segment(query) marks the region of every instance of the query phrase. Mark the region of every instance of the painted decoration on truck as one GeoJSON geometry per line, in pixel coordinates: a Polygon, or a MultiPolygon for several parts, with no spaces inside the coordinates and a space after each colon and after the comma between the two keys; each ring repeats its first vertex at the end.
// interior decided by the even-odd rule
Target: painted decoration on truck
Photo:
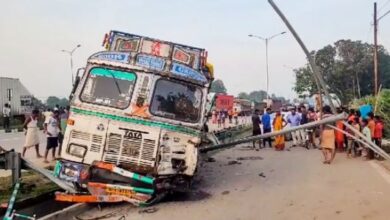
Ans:
{"type": "Polygon", "coordinates": [[[161,58],[153,56],[141,54],[140,53],[137,57],[136,61],[136,65],[139,66],[155,70],[162,71],[164,68],[165,64],[165,60],[161,58]]]}
{"type": "Polygon", "coordinates": [[[175,62],[183,63],[195,69],[199,69],[200,64],[201,52],[201,51],[196,49],[192,49],[176,45],[175,44],[172,55],[172,60],[177,61],[175,62]]]}
{"type": "Polygon", "coordinates": [[[94,58],[111,61],[115,62],[128,63],[129,61],[130,55],[129,53],[119,52],[112,52],[106,51],[108,52],[100,52],[92,56],[94,57],[91,58],[94,58]]]}
{"type": "Polygon", "coordinates": [[[204,75],[203,75],[195,70],[182,64],[177,63],[173,63],[171,70],[172,73],[179,76],[195,80],[196,81],[203,83],[206,83],[207,81],[207,80],[204,75]]]}
{"type": "Polygon", "coordinates": [[[172,60],[183,63],[189,65],[191,61],[191,55],[185,51],[176,47],[175,47],[173,51],[172,60]]]}
{"type": "Polygon", "coordinates": [[[171,46],[168,44],[158,41],[144,40],[142,44],[141,52],[153,55],[155,56],[168,57],[170,53],[171,46]]]}
{"type": "Polygon", "coordinates": [[[129,39],[117,38],[115,44],[114,49],[115,51],[126,52],[137,52],[139,48],[140,39],[129,39]]]}

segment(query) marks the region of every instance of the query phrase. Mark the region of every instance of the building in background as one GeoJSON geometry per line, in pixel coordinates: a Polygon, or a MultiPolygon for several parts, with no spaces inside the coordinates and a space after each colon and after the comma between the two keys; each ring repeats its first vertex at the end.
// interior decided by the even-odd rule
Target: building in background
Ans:
{"type": "Polygon", "coordinates": [[[252,114],[252,102],[250,100],[244,99],[235,98],[234,101],[233,109],[236,109],[239,113],[241,116],[246,115],[248,115],[247,116],[252,114]]]}
{"type": "Polygon", "coordinates": [[[20,80],[16,78],[0,77],[0,109],[2,109],[6,103],[11,104],[11,116],[23,116],[27,114],[31,113],[33,107],[32,102],[33,96],[21,82],[20,80]]]}

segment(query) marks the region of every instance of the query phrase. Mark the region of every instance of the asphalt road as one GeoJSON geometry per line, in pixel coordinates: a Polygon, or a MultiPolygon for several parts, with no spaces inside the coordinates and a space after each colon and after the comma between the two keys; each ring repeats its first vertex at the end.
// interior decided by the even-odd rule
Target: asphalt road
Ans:
{"type": "Polygon", "coordinates": [[[156,209],[154,213],[138,213],[146,208],[135,208],[128,204],[116,205],[104,208],[100,212],[96,207],[78,217],[85,219],[104,215],[111,213],[111,217],[104,219],[138,219],[147,220],[151,219],[190,220],[218,220],[222,219],[231,220],[275,220],[280,219],[295,220],[362,219],[386,220],[390,219],[390,176],[388,171],[374,161],[363,161],[359,159],[347,159],[345,154],[338,154],[333,165],[322,165],[321,151],[317,150],[308,150],[301,148],[294,148],[290,151],[279,152],[269,149],[258,151],[249,150],[244,145],[236,148],[222,151],[213,155],[217,162],[205,162],[200,170],[193,192],[185,195],[172,196],[169,200],[151,207],[156,209]],[[248,160],[238,160],[241,164],[228,165],[230,161],[240,158],[255,157],[248,160]]]}
{"type": "MultiPolygon", "coordinates": [[[[23,132],[19,132],[17,133],[0,133],[0,146],[7,150],[9,150],[13,149],[18,152],[22,152],[25,139],[25,136],[23,132]]],[[[43,163],[43,158],[36,158],[35,148],[32,147],[27,150],[26,154],[26,158],[33,162],[38,164],[43,167],[44,166],[48,164],[43,163]]],[[[40,153],[43,157],[45,151],[46,143],[46,136],[41,131],[40,136],[40,153]]],[[[8,171],[0,170],[0,177],[9,175],[11,173],[8,171]]],[[[49,160],[51,160],[50,154],[49,156],[49,160]]]]}
{"type": "MultiPolygon", "coordinates": [[[[81,218],[97,217],[109,213],[113,213],[108,219],[118,219],[123,216],[127,219],[168,219],[172,220],[225,219],[241,220],[252,219],[288,219],[307,220],[336,219],[371,219],[386,220],[390,219],[390,210],[388,206],[390,202],[390,173],[375,161],[364,161],[359,158],[347,159],[345,154],[337,154],[334,163],[330,165],[321,164],[322,159],[320,150],[308,150],[301,148],[294,148],[290,151],[279,152],[269,149],[258,151],[249,150],[244,144],[209,156],[215,158],[216,162],[203,162],[198,174],[194,185],[193,192],[185,194],[171,196],[168,200],[154,206],[157,210],[153,213],[138,213],[145,208],[137,208],[127,204],[120,204],[106,207],[99,211],[96,207],[82,214],[81,218]],[[227,165],[232,161],[237,161],[242,164],[227,165]],[[243,160],[237,160],[240,156],[243,160]]],[[[14,148],[19,152],[22,148],[24,137],[22,133],[15,134],[0,134],[0,145],[7,149],[14,148]]],[[[26,157],[36,158],[34,152],[31,148],[26,157]]],[[[41,138],[44,144],[45,137],[42,133],[41,138]]],[[[43,143],[40,150],[43,154],[44,145],[43,143]]]]}

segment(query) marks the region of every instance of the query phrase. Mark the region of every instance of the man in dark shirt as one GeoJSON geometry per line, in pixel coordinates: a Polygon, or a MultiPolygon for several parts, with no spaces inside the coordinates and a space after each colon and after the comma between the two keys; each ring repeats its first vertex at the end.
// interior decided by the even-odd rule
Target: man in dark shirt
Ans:
{"type": "MultiPolygon", "coordinates": [[[[257,109],[256,109],[253,114],[252,117],[253,132],[253,136],[259,135],[261,134],[261,130],[260,126],[261,122],[259,114],[259,110],[257,109]]],[[[255,142],[257,141],[253,141],[253,148],[257,150],[259,150],[255,148],[255,142]]],[[[261,141],[259,141],[259,149],[261,149],[261,141]]]]}
{"type": "MultiPolygon", "coordinates": [[[[300,108],[301,110],[301,114],[300,125],[303,125],[309,122],[308,114],[305,106],[301,106],[300,108]]],[[[307,136],[306,131],[305,129],[301,129],[300,131],[301,137],[302,142],[304,143],[304,148],[305,146],[308,150],[309,148],[307,140],[307,136]]]]}
{"type": "MultiPolygon", "coordinates": [[[[261,120],[263,124],[263,132],[264,134],[269,133],[272,131],[271,124],[271,117],[270,119],[271,109],[269,108],[267,108],[265,113],[263,115],[261,119],[261,120]]],[[[263,144],[265,148],[266,146],[267,141],[268,143],[270,148],[272,148],[272,140],[270,137],[268,138],[263,139],[263,144]]]]}

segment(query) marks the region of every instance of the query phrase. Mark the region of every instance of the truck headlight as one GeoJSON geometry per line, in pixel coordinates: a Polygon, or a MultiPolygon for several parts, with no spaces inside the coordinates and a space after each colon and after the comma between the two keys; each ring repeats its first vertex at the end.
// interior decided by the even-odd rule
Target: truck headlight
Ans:
{"type": "Polygon", "coordinates": [[[85,156],[87,149],[87,147],[85,146],[73,144],[70,144],[67,150],[67,152],[71,155],[81,158],[83,158],[85,156]]]}

